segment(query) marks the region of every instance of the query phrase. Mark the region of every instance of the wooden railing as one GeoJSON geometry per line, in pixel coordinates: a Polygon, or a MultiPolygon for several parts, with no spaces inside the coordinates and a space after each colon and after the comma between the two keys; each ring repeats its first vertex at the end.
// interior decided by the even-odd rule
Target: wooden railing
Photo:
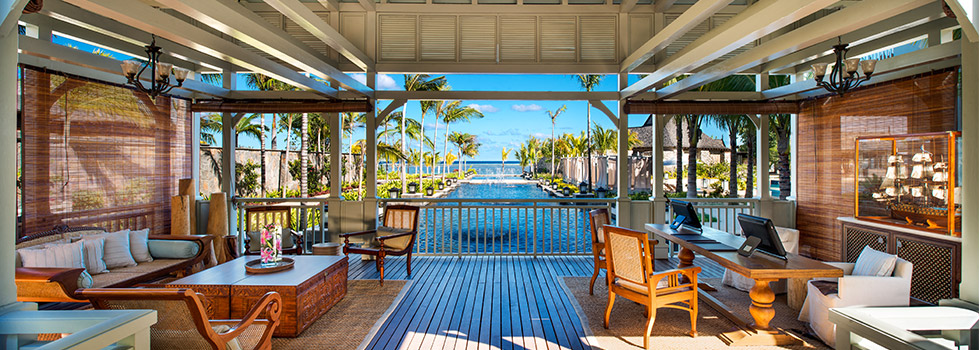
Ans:
{"type": "Polygon", "coordinates": [[[578,255],[591,254],[591,235],[589,230],[588,211],[598,208],[608,208],[613,201],[609,199],[457,199],[418,198],[414,199],[380,199],[382,207],[388,203],[410,204],[421,207],[419,230],[414,253],[424,255],[578,255]]]}

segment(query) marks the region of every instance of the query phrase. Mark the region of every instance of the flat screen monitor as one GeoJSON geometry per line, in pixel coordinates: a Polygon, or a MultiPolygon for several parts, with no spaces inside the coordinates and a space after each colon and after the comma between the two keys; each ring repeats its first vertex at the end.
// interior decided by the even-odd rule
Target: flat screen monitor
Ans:
{"type": "Polygon", "coordinates": [[[679,229],[682,225],[694,230],[701,231],[702,228],[699,217],[692,203],[685,201],[673,199],[674,200],[670,200],[670,204],[675,217],[671,226],[672,229],[679,229]]]}
{"type": "Polygon", "coordinates": [[[786,253],[775,227],[770,219],[739,213],[737,219],[744,235],[748,237],[757,237],[760,241],[756,249],[772,256],[783,259],[786,259],[786,253]]]}

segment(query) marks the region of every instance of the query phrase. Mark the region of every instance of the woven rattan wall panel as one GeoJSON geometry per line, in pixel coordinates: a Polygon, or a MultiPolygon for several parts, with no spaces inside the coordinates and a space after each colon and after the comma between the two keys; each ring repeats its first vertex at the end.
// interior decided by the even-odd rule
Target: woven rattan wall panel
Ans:
{"type": "Polygon", "coordinates": [[[896,252],[899,257],[913,263],[913,276],[910,296],[933,303],[941,299],[956,297],[955,291],[957,291],[955,269],[959,260],[956,256],[955,246],[951,246],[922,241],[911,238],[897,237],[895,241],[896,252]]]}
{"type": "Polygon", "coordinates": [[[196,142],[193,134],[189,101],[163,96],[153,99],[132,89],[33,69],[25,67],[23,82],[23,191],[24,205],[22,234],[51,230],[56,225],[69,224],[73,226],[104,225],[129,228],[151,228],[154,234],[169,234],[170,218],[170,197],[177,194],[177,179],[191,177],[191,142],[196,142]]]}
{"type": "Polygon", "coordinates": [[[957,130],[956,115],[958,74],[956,68],[874,85],[849,92],[844,96],[830,96],[804,101],[798,120],[798,145],[796,154],[798,162],[797,227],[800,231],[800,254],[834,262],[841,258],[843,236],[837,218],[854,216],[853,202],[854,148],[856,137],[865,136],[957,130]]]}
{"type": "Polygon", "coordinates": [[[854,227],[844,226],[843,231],[845,243],[845,251],[844,262],[855,262],[865,246],[869,246],[873,249],[884,252],[888,252],[888,235],[874,232],[854,227]]]}

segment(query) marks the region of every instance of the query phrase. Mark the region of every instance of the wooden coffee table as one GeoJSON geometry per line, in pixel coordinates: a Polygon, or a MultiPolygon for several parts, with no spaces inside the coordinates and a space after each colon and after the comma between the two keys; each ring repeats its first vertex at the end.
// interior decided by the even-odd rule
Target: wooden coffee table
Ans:
{"type": "Polygon", "coordinates": [[[234,319],[243,317],[260,297],[270,291],[278,292],[283,300],[283,308],[280,320],[280,324],[273,335],[279,337],[296,337],[345,296],[347,290],[348,262],[346,256],[323,256],[301,255],[290,257],[296,261],[294,267],[288,270],[267,274],[247,274],[244,266],[247,261],[258,259],[258,256],[244,256],[170,283],[166,286],[174,288],[188,288],[205,295],[205,305],[210,319],[234,319]]]}

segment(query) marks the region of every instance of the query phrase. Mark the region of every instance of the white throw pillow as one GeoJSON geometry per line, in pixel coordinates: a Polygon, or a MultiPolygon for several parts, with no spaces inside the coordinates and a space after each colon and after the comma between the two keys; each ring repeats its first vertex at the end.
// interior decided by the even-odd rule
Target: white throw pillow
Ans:
{"type": "Polygon", "coordinates": [[[43,246],[39,248],[25,248],[17,250],[24,267],[51,267],[74,268],[85,268],[84,261],[83,242],[78,242],[74,243],[54,244],[43,246]]]}
{"type": "Polygon", "coordinates": [[[895,267],[897,259],[896,255],[889,254],[873,249],[869,246],[865,246],[859,256],[855,264],[852,275],[859,276],[891,276],[895,267]]]}
{"type": "Polygon", "coordinates": [[[148,240],[149,228],[145,229],[130,231],[129,236],[131,253],[134,260],[139,263],[146,262],[152,262],[153,258],[150,253],[148,247],[148,240]]]}
{"type": "Polygon", "coordinates": [[[84,237],[83,240],[90,240],[104,238],[105,240],[103,261],[104,260],[108,269],[112,269],[119,268],[136,266],[137,264],[132,255],[129,237],[129,229],[98,235],[89,235],[84,237]]]}
{"type": "Polygon", "coordinates": [[[86,270],[93,275],[108,272],[106,264],[104,260],[104,253],[105,239],[101,237],[97,239],[81,240],[84,245],[84,262],[86,270]]]}

